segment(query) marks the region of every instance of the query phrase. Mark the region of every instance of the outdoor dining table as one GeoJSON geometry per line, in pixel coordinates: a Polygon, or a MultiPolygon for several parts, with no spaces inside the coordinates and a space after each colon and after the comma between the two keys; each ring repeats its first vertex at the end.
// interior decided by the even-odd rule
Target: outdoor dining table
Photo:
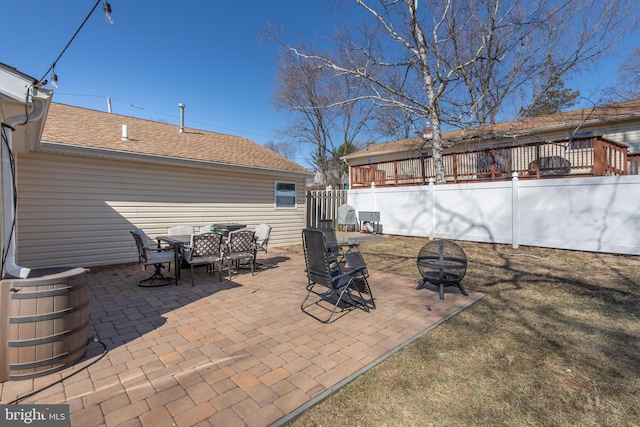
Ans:
{"type": "Polygon", "coordinates": [[[156,237],[156,239],[158,242],[158,247],[160,247],[162,242],[166,243],[174,250],[175,254],[175,262],[176,274],[179,280],[181,267],[180,262],[180,255],[184,246],[190,244],[191,240],[191,235],[161,235],[156,237]]]}
{"type": "Polygon", "coordinates": [[[218,232],[222,233],[224,237],[228,237],[229,232],[238,230],[246,228],[246,224],[232,223],[223,223],[219,224],[214,224],[215,228],[216,227],[215,231],[218,232]]]}

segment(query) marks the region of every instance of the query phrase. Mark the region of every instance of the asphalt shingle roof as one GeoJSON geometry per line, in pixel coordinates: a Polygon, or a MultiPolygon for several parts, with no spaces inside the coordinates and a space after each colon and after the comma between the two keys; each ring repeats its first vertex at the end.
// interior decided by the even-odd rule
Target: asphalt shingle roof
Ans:
{"type": "Polygon", "coordinates": [[[163,156],[183,159],[200,160],[224,164],[292,172],[311,173],[307,169],[246,138],[185,127],[184,133],[180,133],[178,125],[152,121],[56,103],[51,103],[44,127],[42,140],[48,142],[95,148],[115,150],[123,152],[163,156]],[[128,141],[121,140],[123,124],[128,126],[128,141]]]}
{"type": "MultiPolygon", "coordinates": [[[[630,101],[565,112],[544,116],[500,123],[478,127],[464,131],[458,130],[443,132],[442,136],[443,140],[455,141],[467,138],[481,138],[491,136],[503,136],[529,133],[534,130],[556,127],[574,128],[586,122],[631,116],[640,116],[640,98],[630,101]]],[[[344,157],[349,158],[357,157],[369,154],[398,151],[414,150],[419,141],[419,137],[374,144],[344,157]]]]}

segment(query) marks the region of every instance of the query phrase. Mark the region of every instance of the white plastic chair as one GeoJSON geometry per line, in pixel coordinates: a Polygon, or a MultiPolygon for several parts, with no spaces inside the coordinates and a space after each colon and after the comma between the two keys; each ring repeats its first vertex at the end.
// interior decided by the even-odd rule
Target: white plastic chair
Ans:
{"type": "Polygon", "coordinates": [[[214,225],[215,224],[204,224],[199,227],[199,233],[207,233],[212,232],[211,229],[214,225]]]}
{"type": "Polygon", "coordinates": [[[264,251],[266,254],[268,251],[268,245],[271,231],[272,227],[267,224],[263,223],[256,226],[255,228],[256,250],[259,251],[264,251]]]}
{"type": "Polygon", "coordinates": [[[179,225],[177,226],[169,227],[167,230],[167,234],[171,236],[180,235],[190,235],[194,234],[194,227],[192,226],[183,225],[179,225]]]}

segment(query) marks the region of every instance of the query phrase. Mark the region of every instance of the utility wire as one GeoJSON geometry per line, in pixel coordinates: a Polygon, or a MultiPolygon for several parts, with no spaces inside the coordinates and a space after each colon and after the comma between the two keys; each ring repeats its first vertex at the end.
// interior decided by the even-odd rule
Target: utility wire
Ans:
{"type": "Polygon", "coordinates": [[[101,0],[97,0],[95,4],[71,38],[58,56],[47,71],[45,72],[43,76],[38,82],[43,82],[50,71],[54,69],[57,63],[78,34],[83,27],[98,5],[101,0]]]}

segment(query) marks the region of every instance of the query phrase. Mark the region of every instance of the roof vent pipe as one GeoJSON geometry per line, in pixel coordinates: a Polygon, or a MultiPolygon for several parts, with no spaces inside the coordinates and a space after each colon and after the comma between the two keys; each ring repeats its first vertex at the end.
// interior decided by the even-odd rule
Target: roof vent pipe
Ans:
{"type": "Polygon", "coordinates": [[[129,140],[128,133],[128,126],[125,124],[123,124],[122,127],[122,135],[121,139],[124,141],[128,141],[129,140]]]}
{"type": "Polygon", "coordinates": [[[179,131],[180,133],[184,133],[184,111],[185,105],[181,103],[178,104],[178,105],[180,109],[180,124],[179,131]]]}

